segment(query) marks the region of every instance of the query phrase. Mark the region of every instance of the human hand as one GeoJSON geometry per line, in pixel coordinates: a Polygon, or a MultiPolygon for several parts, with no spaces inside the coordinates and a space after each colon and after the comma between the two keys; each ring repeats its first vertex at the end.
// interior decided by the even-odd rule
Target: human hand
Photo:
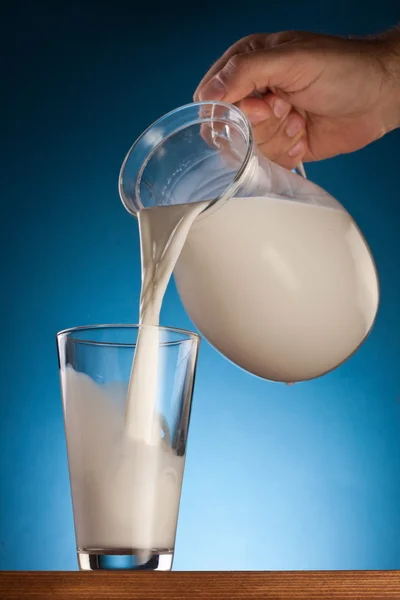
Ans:
{"type": "Polygon", "coordinates": [[[253,35],[239,41],[226,51],[205,76],[195,92],[194,100],[221,100],[236,104],[248,117],[253,126],[255,140],[262,152],[272,160],[288,168],[293,168],[302,161],[319,160],[359,149],[400,125],[400,37],[397,29],[383,36],[365,39],[350,39],[299,32],[253,35]]]}

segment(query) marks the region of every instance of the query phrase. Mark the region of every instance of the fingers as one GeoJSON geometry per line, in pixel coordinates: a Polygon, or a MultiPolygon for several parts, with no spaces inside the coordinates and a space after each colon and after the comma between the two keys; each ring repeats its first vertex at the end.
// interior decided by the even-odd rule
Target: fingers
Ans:
{"type": "Polygon", "coordinates": [[[253,126],[254,139],[258,146],[261,153],[271,160],[289,169],[295,168],[301,161],[307,150],[305,118],[292,109],[291,105],[281,99],[274,94],[267,94],[264,99],[252,98],[247,98],[238,103],[238,107],[246,114],[253,126]]]}
{"type": "Polygon", "coordinates": [[[222,70],[232,57],[236,55],[252,51],[258,49],[262,49],[264,46],[264,39],[269,36],[262,35],[252,35],[241,39],[231,46],[226,51],[216,62],[206,74],[200,82],[194,94],[194,101],[199,102],[201,91],[206,85],[218,72],[222,70]]]}
{"type": "Polygon", "coordinates": [[[200,101],[211,100],[224,100],[225,102],[236,103],[257,91],[267,88],[279,88],[284,91],[290,79],[289,75],[293,62],[287,49],[289,45],[283,44],[267,51],[254,51],[232,56],[224,66],[199,89],[198,97],[200,101]]]}
{"type": "MultiPolygon", "coordinates": [[[[295,168],[302,160],[307,150],[306,122],[304,117],[294,110],[291,105],[274,94],[268,93],[261,98],[249,97],[236,104],[246,115],[252,125],[254,140],[262,154],[274,162],[289,169],[295,168]]],[[[201,135],[208,145],[217,149],[228,163],[234,168],[245,152],[241,136],[226,137],[226,128],[223,120],[219,121],[218,116],[218,107],[205,105],[202,109],[201,116],[206,119],[201,128],[201,135]],[[205,117],[213,116],[211,120],[205,117]]],[[[219,107],[224,111],[224,107],[219,107]]]]}
{"type": "MultiPolygon", "coordinates": [[[[210,80],[221,71],[234,56],[253,52],[254,51],[268,50],[280,45],[290,43],[299,39],[300,37],[304,37],[304,33],[295,31],[285,31],[281,32],[268,34],[254,34],[245,37],[238,41],[229,48],[224,53],[205,75],[199,84],[194,94],[194,101],[199,101],[203,89],[210,80]]],[[[259,91],[266,90],[266,86],[262,86],[259,91]]],[[[216,100],[219,98],[204,98],[207,99],[216,100]]]]}
{"type": "Polygon", "coordinates": [[[229,48],[210,70],[199,84],[194,97],[195,101],[220,100],[237,104],[248,117],[253,126],[255,140],[262,153],[275,162],[287,168],[295,168],[308,152],[304,117],[292,110],[292,106],[283,98],[290,100],[290,95],[285,95],[285,90],[290,91],[287,85],[291,83],[291,67],[293,67],[293,49],[300,36],[299,32],[283,32],[276,34],[250,36],[241,40],[229,48]],[[264,94],[264,99],[252,97],[255,92],[264,94]],[[277,87],[280,91],[281,98],[272,93],[277,87]]]}

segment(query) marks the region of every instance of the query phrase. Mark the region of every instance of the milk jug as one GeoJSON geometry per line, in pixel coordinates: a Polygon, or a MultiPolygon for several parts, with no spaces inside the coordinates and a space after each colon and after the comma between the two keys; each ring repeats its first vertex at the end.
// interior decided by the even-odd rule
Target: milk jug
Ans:
{"type": "MultiPolygon", "coordinates": [[[[158,120],[144,132],[131,148],[122,166],[119,181],[120,196],[125,207],[133,216],[155,208],[200,205],[175,264],[174,275],[180,297],[189,316],[202,335],[229,360],[253,374],[269,380],[289,383],[307,380],[323,375],[340,365],[358,349],[372,328],[378,308],[379,290],[376,268],[368,246],[358,227],[343,206],[325,191],[301,175],[278,166],[259,153],[253,140],[252,129],[245,115],[235,106],[219,102],[192,103],[175,110],[158,120]]],[[[162,231],[168,210],[160,211],[158,227],[162,231]]]]}

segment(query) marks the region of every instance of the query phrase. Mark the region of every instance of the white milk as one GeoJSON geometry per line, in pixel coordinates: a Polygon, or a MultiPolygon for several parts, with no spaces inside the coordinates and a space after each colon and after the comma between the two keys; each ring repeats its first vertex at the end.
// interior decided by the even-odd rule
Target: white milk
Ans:
{"type": "MultiPolygon", "coordinates": [[[[209,341],[228,358],[249,371],[267,379],[290,382],[312,378],[334,367],[353,352],[372,325],[378,302],[377,278],[368,248],[350,216],[343,210],[271,198],[234,198],[196,219],[209,203],[154,207],[139,212],[142,263],[141,324],[157,326],[163,297],[174,267],[180,295],[191,318],[209,341]]],[[[173,548],[184,462],[184,458],[176,456],[161,438],[157,404],[157,378],[160,371],[158,329],[142,328],[138,341],[128,390],[109,389],[99,386],[84,375],[69,371],[66,384],[67,421],[75,515],[79,548],[106,548],[169,549],[173,548]]]]}
{"type": "Polygon", "coordinates": [[[105,550],[118,550],[123,554],[133,550],[172,550],[174,544],[185,457],[178,456],[162,442],[156,447],[129,438],[124,435],[125,425],[125,406],[127,387],[121,384],[99,385],[86,375],[67,367],[65,377],[66,427],[76,534],[78,549],[86,551],[105,550]]]}
{"type": "Polygon", "coordinates": [[[178,290],[187,312],[201,333],[225,356],[248,371],[266,379],[287,382],[306,380],[320,375],[335,367],[354,352],[373,324],[379,300],[378,280],[368,247],[351,217],[342,208],[331,208],[275,198],[232,198],[221,207],[205,212],[193,225],[176,266],[175,273],[178,290]]]}
{"type": "MultiPolygon", "coordinates": [[[[140,325],[159,326],[159,318],[163,298],[172,273],[193,222],[209,203],[207,201],[194,204],[162,206],[141,210],[138,214],[141,248],[142,284],[140,303],[140,325]]],[[[149,444],[158,444],[160,436],[156,411],[159,376],[158,354],[159,350],[159,337],[157,329],[149,327],[140,329],[129,384],[126,419],[127,433],[132,439],[144,441],[149,444]]]]}

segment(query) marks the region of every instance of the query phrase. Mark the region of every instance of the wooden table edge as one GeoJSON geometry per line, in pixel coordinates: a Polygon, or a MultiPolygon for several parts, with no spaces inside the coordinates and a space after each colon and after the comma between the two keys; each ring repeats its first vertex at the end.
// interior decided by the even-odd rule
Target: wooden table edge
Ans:
{"type": "Polygon", "coordinates": [[[341,571],[227,572],[186,572],[156,573],[118,571],[110,572],[101,572],[3,571],[0,575],[0,600],[58,599],[75,600],[121,600],[125,599],[140,600],[186,599],[197,600],[254,600],[263,599],[286,600],[331,600],[342,599],[379,600],[383,599],[400,600],[400,571],[341,571]]]}

